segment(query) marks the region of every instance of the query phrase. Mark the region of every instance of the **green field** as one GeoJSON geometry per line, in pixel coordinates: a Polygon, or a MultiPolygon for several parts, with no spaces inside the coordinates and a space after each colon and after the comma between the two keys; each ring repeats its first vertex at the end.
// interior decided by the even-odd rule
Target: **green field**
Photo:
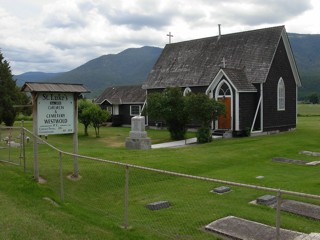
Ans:
{"type": "Polygon", "coordinates": [[[319,116],[320,114],[320,104],[299,104],[298,107],[298,114],[301,116],[319,116]]]}
{"type": "MultiPolygon", "coordinates": [[[[0,162],[0,231],[0,239],[218,239],[202,229],[205,225],[217,219],[231,215],[248,219],[275,226],[275,210],[267,207],[248,204],[259,196],[271,193],[232,186],[232,192],[222,195],[217,195],[210,192],[213,188],[222,185],[129,168],[129,229],[123,229],[124,219],[124,199],[125,169],[119,166],[79,159],[79,171],[81,178],[76,181],[68,179],[73,170],[72,158],[63,154],[63,165],[64,203],[60,199],[59,154],[44,144],[39,144],[39,173],[47,182],[43,184],[33,182],[32,143],[27,143],[26,174],[22,167],[0,162]],[[158,211],[150,211],[144,206],[149,203],[167,199],[173,205],[169,208],[158,211]]],[[[101,128],[101,138],[95,138],[93,129],[89,129],[90,137],[83,136],[80,125],[79,154],[120,162],[218,179],[320,195],[320,187],[319,166],[307,166],[273,162],[272,157],[282,157],[310,161],[320,160],[320,157],[316,157],[298,154],[303,150],[320,152],[320,116],[298,117],[298,127],[295,131],[266,136],[217,140],[212,143],[172,149],[128,150],[124,148],[124,141],[129,134],[130,128],[101,128]],[[265,176],[258,180],[256,176],[265,176]]],[[[288,213],[281,213],[281,227],[307,233],[320,231],[320,222],[288,213]]],[[[72,151],[72,137],[68,135],[49,136],[48,142],[65,151],[72,151]]],[[[148,134],[154,143],[164,142],[170,138],[166,130],[148,130],[148,134]]],[[[7,160],[10,153],[10,161],[19,163],[19,151],[15,149],[0,149],[0,160],[7,160]]],[[[309,110],[299,106],[299,114],[302,110],[309,113],[301,115],[317,115],[317,109],[309,110]]],[[[298,198],[303,201],[320,204],[318,200],[298,198]]],[[[1,132],[1,138],[10,132],[6,130],[1,132]]],[[[188,137],[193,137],[195,133],[188,133],[188,137]]],[[[31,128],[31,123],[26,123],[27,128],[31,128]]],[[[19,134],[13,131],[12,135],[19,134]]]]}

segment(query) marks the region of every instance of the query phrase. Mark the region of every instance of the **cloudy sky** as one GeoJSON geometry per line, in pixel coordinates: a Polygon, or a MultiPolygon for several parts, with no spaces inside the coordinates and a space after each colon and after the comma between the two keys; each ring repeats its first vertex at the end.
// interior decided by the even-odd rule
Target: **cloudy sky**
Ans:
{"type": "Polygon", "coordinates": [[[0,0],[0,50],[4,56],[10,63],[13,74],[18,74],[29,71],[58,72],[68,71],[94,58],[107,54],[118,53],[130,47],[152,46],[163,47],[168,43],[167,35],[170,31],[173,35],[172,42],[176,42],[204,37],[218,35],[218,24],[222,24],[222,34],[280,25],[285,25],[288,32],[315,34],[320,34],[320,0],[314,0],[175,0],[0,0]]]}

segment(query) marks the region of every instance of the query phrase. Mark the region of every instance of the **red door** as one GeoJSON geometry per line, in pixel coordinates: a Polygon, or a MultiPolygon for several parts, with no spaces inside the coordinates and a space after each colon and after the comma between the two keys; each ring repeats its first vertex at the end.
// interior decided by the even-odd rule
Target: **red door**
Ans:
{"type": "Polygon", "coordinates": [[[226,108],[226,110],[225,114],[218,117],[218,129],[231,129],[231,97],[225,97],[223,98],[218,98],[218,100],[224,103],[226,108]]]}

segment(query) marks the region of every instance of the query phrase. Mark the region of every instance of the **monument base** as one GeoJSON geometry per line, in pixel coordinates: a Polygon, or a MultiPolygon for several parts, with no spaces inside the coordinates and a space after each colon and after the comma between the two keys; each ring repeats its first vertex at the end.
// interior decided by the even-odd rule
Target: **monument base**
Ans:
{"type": "Polygon", "coordinates": [[[150,149],[151,147],[151,139],[147,137],[148,138],[132,138],[128,137],[126,138],[125,147],[128,149],[150,149]]]}

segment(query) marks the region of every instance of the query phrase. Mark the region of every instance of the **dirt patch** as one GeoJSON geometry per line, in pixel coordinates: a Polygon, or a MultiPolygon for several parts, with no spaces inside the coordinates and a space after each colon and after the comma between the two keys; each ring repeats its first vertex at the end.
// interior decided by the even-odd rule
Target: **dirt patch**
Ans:
{"type": "Polygon", "coordinates": [[[103,138],[97,140],[107,146],[114,147],[124,147],[125,144],[125,140],[123,140],[123,136],[113,136],[115,137],[103,138]]]}
{"type": "Polygon", "coordinates": [[[80,180],[82,178],[79,174],[78,176],[74,176],[74,174],[72,173],[67,176],[67,177],[69,180],[76,181],[80,180]]]}
{"type": "Polygon", "coordinates": [[[38,179],[36,179],[34,180],[41,184],[46,184],[47,182],[47,180],[40,176],[39,175],[38,179]]]}

